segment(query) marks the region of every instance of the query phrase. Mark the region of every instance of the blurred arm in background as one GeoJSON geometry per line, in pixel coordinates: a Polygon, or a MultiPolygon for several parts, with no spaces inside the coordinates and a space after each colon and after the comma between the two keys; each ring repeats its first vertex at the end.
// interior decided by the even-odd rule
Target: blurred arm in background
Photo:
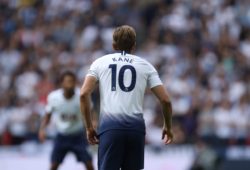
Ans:
{"type": "Polygon", "coordinates": [[[46,138],[46,128],[50,122],[51,118],[51,113],[46,113],[42,120],[39,131],[39,139],[41,142],[45,142],[44,141],[46,138]]]}

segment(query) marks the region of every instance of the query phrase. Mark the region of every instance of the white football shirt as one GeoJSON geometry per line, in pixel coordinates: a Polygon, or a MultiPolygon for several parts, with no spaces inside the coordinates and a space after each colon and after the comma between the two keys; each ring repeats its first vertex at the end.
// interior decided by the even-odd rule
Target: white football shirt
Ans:
{"type": "Polygon", "coordinates": [[[47,113],[51,113],[53,117],[54,116],[55,120],[55,124],[57,129],[59,133],[64,134],[73,134],[82,130],[83,128],[80,109],[80,92],[79,88],[75,88],[75,93],[70,99],[66,99],[63,94],[63,89],[60,89],[53,91],[48,95],[47,100],[47,104],[45,110],[47,113]]]}
{"type": "Polygon", "coordinates": [[[93,76],[97,79],[99,83],[100,99],[101,102],[100,107],[100,112],[101,122],[99,127],[101,132],[111,129],[132,129],[136,130],[140,129],[144,131],[143,126],[144,122],[142,114],[143,112],[143,104],[144,94],[147,87],[152,88],[159,85],[163,85],[156,70],[150,63],[143,59],[137,56],[129,54],[123,53],[115,53],[113,54],[106,55],[94,61],[90,67],[89,71],[87,76],[93,76]],[[138,121],[143,122],[142,126],[138,127],[138,121]]]}

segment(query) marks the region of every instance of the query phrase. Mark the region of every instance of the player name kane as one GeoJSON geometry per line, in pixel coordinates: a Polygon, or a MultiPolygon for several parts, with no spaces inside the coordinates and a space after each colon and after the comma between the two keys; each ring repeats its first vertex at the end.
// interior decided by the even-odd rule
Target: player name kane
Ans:
{"type": "Polygon", "coordinates": [[[118,58],[112,58],[113,62],[121,61],[122,62],[132,63],[133,61],[133,59],[125,57],[120,57],[118,58]]]}

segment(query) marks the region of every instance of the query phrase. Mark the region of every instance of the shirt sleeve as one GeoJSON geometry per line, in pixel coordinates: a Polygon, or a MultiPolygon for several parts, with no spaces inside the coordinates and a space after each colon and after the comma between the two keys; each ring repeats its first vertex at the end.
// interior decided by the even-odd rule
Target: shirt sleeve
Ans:
{"type": "Polygon", "coordinates": [[[151,88],[155,87],[159,85],[162,85],[162,82],[157,71],[156,70],[150,63],[148,63],[149,67],[148,70],[149,70],[148,74],[147,85],[150,89],[151,88]]]}
{"type": "Polygon", "coordinates": [[[98,81],[99,79],[99,67],[98,60],[94,61],[91,65],[89,70],[88,71],[87,76],[92,76],[96,78],[98,81]]]}
{"type": "Polygon", "coordinates": [[[54,102],[53,97],[50,93],[47,98],[47,105],[45,107],[45,112],[48,113],[53,113],[54,109],[54,102]]]}

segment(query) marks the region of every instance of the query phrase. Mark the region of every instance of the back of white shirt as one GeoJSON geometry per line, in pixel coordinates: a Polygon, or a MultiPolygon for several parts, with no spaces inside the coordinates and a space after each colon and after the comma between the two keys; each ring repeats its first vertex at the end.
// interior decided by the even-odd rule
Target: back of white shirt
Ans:
{"type": "Polygon", "coordinates": [[[161,85],[162,83],[157,72],[153,66],[145,60],[137,56],[129,54],[119,53],[114,53],[102,57],[93,62],[91,66],[87,76],[93,76],[99,81],[99,85],[101,101],[101,107],[100,111],[101,117],[101,123],[105,122],[106,120],[110,120],[106,127],[102,127],[102,123],[100,130],[103,131],[110,129],[122,129],[125,128],[119,125],[115,125],[117,122],[124,123],[124,121],[130,123],[137,119],[143,120],[142,116],[143,110],[143,100],[145,91],[147,87],[152,88],[156,86],[161,85]],[[112,118],[113,122],[110,122],[112,118]],[[112,124],[115,126],[113,128],[112,124]]]}

